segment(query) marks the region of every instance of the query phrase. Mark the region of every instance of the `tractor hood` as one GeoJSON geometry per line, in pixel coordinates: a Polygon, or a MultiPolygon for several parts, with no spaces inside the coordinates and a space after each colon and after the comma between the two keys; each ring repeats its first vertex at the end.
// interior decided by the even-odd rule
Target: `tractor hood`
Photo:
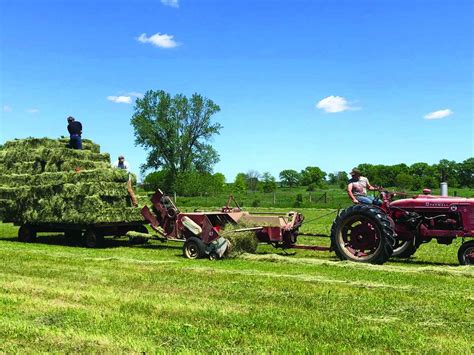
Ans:
{"type": "Polygon", "coordinates": [[[451,197],[447,197],[432,195],[416,195],[412,197],[414,198],[402,199],[391,202],[391,205],[400,208],[417,209],[421,208],[425,209],[433,209],[440,210],[438,209],[457,208],[453,206],[466,206],[468,205],[474,207],[474,198],[451,197]]]}

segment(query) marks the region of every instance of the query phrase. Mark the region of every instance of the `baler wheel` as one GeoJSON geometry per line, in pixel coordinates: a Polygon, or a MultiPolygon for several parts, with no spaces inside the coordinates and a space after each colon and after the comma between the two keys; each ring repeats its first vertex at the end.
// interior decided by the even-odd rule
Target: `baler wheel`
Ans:
{"type": "Polygon", "coordinates": [[[332,248],[340,259],[361,262],[376,264],[382,264],[390,258],[393,252],[393,247],[395,243],[394,230],[387,215],[380,209],[371,205],[358,204],[341,211],[334,221],[331,230],[331,242],[332,248]]]}
{"type": "Polygon", "coordinates": [[[191,238],[187,239],[183,246],[183,256],[189,259],[196,259],[201,258],[205,256],[205,246],[203,242],[199,238],[193,237],[189,237],[191,238]]]}
{"type": "Polygon", "coordinates": [[[461,265],[474,265],[474,240],[472,240],[462,244],[458,251],[458,259],[461,265]]]}
{"type": "Polygon", "coordinates": [[[403,240],[397,240],[394,249],[392,256],[394,257],[401,258],[408,258],[412,256],[417,250],[418,249],[416,245],[414,240],[405,241],[403,240]]]}
{"type": "Polygon", "coordinates": [[[18,233],[18,239],[21,243],[22,242],[30,243],[35,241],[37,236],[36,232],[33,228],[33,227],[27,224],[24,224],[19,228],[18,233]]]}

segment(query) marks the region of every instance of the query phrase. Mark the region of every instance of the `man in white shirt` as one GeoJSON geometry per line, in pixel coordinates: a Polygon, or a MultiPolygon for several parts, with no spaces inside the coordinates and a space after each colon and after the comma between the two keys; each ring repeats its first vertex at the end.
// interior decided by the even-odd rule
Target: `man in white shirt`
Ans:
{"type": "Polygon", "coordinates": [[[121,155],[117,158],[119,159],[113,164],[113,167],[125,170],[128,172],[130,172],[130,166],[128,162],[125,159],[123,155],[121,155]]]}
{"type": "Polygon", "coordinates": [[[350,172],[351,178],[348,183],[347,190],[348,195],[354,204],[360,204],[358,203],[369,204],[374,204],[374,196],[367,196],[367,189],[373,191],[379,188],[371,185],[366,177],[361,176],[360,172],[356,167],[350,172]]]}

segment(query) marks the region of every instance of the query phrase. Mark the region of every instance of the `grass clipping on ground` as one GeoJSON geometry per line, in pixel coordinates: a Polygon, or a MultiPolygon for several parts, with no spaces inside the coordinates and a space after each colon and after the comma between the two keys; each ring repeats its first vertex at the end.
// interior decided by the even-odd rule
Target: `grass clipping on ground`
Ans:
{"type": "Polygon", "coordinates": [[[0,219],[5,222],[26,223],[64,223],[85,224],[142,221],[139,208],[133,207],[127,189],[128,173],[123,170],[112,168],[110,164],[110,157],[108,153],[100,153],[100,146],[89,140],[83,140],[83,150],[75,150],[68,148],[68,138],[53,139],[45,138],[28,138],[6,142],[0,149],[0,219]]]}

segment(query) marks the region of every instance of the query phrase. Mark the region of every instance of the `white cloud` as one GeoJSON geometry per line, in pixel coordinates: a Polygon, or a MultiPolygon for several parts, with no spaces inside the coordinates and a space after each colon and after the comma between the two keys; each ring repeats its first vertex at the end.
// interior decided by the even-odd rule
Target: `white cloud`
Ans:
{"type": "Polygon", "coordinates": [[[338,96],[329,96],[319,101],[316,105],[317,108],[320,109],[324,110],[325,112],[332,113],[342,112],[348,110],[353,110],[360,109],[355,107],[351,107],[348,102],[344,97],[338,96]]]}
{"type": "Polygon", "coordinates": [[[437,119],[441,119],[449,116],[453,114],[453,111],[450,109],[442,109],[444,110],[440,110],[429,113],[424,116],[425,119],[430,120],[437,119]]]}
{"type": "Polygon", "coordinates": [[[35,108],[30,108],[26,110],[27,113],[34,114],[39,112],[39,109],[35,108]]]}
{"type": "Polygon", "coordinates": [[[12,107],[8,105],[4,105],[3,108],[3,112],[10,112],[12,111],[12,107]]]}
{"type": "Polygon", "coordinates": [[[111,101],[115,103],[120,103],[131,104],[132,100],[133,99],[129,96],[122,95],[120,96],[107,96],[107,100],[111,101]]]}
{"type": "Polygon", "coordinates": [[[173,39],[174,37],[173,35],[163,34],[157,33],[149,37],[147,37],[146,33],[142,33],[137,39],[139,42],[144,43],[150,43],[155,46],[163,48],[173,48],[178,46],[179,44],[173,39]]]}
{"type": "Polygon", "coordinates": [[[161,0],[161,2],[163,5],[177,8],[179,7],[179,1],[177,0],[161,0]]]}

